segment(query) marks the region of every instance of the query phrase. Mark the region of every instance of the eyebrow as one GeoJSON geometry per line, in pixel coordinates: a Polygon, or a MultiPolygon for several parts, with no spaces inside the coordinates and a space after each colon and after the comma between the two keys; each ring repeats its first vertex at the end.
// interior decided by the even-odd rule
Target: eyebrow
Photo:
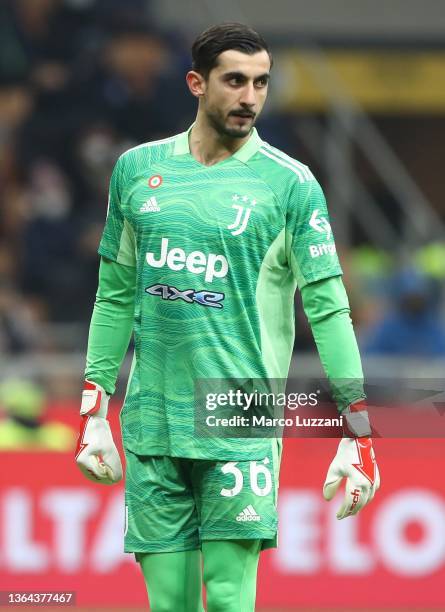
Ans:
{"type": "MultiPolygon", "coordinates": [[[[223,78],[229,80],[233,79],[234,78],[240,78],[246,80],[247,80],[248,77],[243,73],[241,72],[234,71],[223,74],[223,78]]],[[[269,81],[270,79],[270,73],[264,73],[254,78],[254,82],[255,81],[262,79],[269,81]]]]}

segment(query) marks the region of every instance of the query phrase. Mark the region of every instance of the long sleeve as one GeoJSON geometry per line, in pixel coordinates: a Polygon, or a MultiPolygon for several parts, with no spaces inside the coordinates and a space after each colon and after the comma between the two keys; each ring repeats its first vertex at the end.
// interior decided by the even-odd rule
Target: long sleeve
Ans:
{"type": "Polygon", "coordinates": [[[86,363],[85,378],[102,386],[111,395],[115,390],[117,376],[128,347],[132,333],[133,326],[135,293],[136,268],[102,258],[100,263],[99,274],[99,284],[90,325],[86,363]]]}
{"type": "Polygon", "coordinates": [[[342,410],[351,403],[365,397],[363,385],[363,373],[359,351],[350,316],[349,301],[340,275],[308,284],[301,289],[304,310],[310,324],[322,365],[330,382],[333,395],[339,409],[342,410]]]}

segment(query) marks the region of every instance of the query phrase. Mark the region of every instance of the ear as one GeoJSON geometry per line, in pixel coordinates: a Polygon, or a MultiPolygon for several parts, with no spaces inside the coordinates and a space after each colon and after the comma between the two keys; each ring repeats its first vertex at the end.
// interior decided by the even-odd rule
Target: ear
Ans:
{"type": "Polygon", "coordinates": [[[189,71],[186,76],[186,81],[190,91],[192,95],[198,98],[205,94],[206,86],[206,82],[203,76],[199,73],[195,71],[189,71]]]}

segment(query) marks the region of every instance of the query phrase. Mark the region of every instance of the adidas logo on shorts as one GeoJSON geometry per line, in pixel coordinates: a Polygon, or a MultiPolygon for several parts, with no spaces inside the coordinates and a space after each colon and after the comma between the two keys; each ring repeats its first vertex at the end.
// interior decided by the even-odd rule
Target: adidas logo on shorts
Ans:
{"type": "Polygon", "coordinates": [[[248,505],[245,509],[240,512],[236,517],[236,521],[240,522],[261,521],[260,517],[256,512],[252,505],[248,505]]]}

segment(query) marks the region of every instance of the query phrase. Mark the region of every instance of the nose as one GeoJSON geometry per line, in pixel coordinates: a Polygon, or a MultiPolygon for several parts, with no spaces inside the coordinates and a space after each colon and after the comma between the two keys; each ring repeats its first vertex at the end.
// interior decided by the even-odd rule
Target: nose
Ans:
{"type": "Polygon", "coordinates": [[[256,103],[255,94],[255,90],[253,82],[248,82],[245,86],[242,91],[242,96],[241,94],[240,102],[242,105],[252,107],[256,103]]]}

